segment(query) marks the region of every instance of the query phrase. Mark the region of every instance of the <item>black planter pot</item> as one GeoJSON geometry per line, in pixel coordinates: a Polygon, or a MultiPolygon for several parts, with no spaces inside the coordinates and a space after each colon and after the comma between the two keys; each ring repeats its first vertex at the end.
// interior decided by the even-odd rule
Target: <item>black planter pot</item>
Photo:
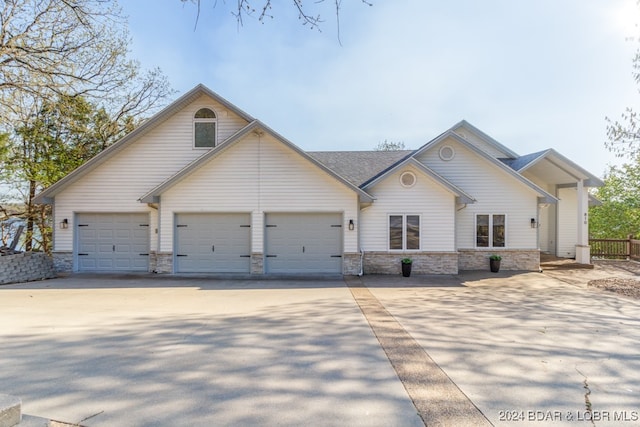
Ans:
{"type": "Polygon", "coordinates": [[[403,277],[410,277],[412,265],[411,263],[402,263],[401,265],[402,269],[402,273],[403,277]]]}
{"type": "Polygon", "coordinates": [[[496,260],[490,259],[490,271],[494,273],[495,273],[499,272],[500,266],[500,260],[496,260]]]}

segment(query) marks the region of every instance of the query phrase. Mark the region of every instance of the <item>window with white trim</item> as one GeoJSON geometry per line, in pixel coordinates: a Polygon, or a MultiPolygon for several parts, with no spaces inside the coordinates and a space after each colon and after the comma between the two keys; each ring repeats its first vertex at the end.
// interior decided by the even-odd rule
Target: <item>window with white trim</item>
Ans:
{"type": "Polygon", "coordinates": [[[476,217],[476,247],[505,247],[506,237],[506,215],[502,214],[478,214],[476,217]]]}
{"type": "Polygon", "coordinates": [[[211,148],[216,146],[216,133],[217,117],[214,111],[208,108],[201,108],[194,114],[194,148],[211,148]]]}
{"type": "Polygon", "coordinates": [[[404,215],[389,215],[389,250],[420,250],[420,215],[404,215]]]}

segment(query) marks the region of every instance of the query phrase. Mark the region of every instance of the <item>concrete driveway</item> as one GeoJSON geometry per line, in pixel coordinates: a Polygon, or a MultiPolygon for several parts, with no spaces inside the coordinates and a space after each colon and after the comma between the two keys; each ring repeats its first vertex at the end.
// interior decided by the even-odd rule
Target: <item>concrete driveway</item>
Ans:
{"type": "Polygon", "coordinates": [[[365,284],[385,307],[494,425],[555,425],[640,426],[640,301],[619,296],[585,287],[589,279],[614,276],[621,272],[597,269],[548,273],[500,274],[496,277],[483,273],[469,273],[456,278],[432,279],[426,287],[417,280],[408,287],[392,288],[397,281],[382,277],[365,277],[365,284]]]}
{"type": "Polygon", "coordinates": [[[151,276],[75,276],[64,279],[0,287],[0,392],[22,397],[24,414],[90,426],[209,426],[232,425],[423,426],[413,405],[343,281],[244,281],[185,279],[151,276]]]}
{"type": "MultiPolygon", "coordinates": [[[[344,280],[294,281],[217,280],[150,276],[75,276],[43,282],[0,287],[0,391],[23,398],[23,413],[91,426],[200,425],[318,425],[415,426],[423,424],[408,393],[382,348],[383,337],[378,341],[344,280]]],[[[640,425],[640,302],[585,288],[586,280],[609,272],[591,271],[571,275],[466,273],[459,276],[409,278],[366,276],[361,280],[371,293],[395,323],[432,359],[493,425],[640,425]]]]}

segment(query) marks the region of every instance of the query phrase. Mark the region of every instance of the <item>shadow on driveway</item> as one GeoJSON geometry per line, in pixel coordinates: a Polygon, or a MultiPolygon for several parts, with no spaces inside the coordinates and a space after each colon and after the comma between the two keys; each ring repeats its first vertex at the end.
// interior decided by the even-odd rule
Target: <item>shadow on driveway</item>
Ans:
{"type": "Polygon", "coordinates": [[[92,426],[126,426],[297,425],[354,426],[422,425],[414,407],[343,282],[327,282],[328,288],[318,289],[322,282],[266,283],[271,289],[237,289],[238,283],[205,285],[197,280],[187,280],[183,287],[173,287],[177,280],[126,279],[142,281],[137,289],[117,289],[76,276],[36,285],[2,287],[0,301],[0,382],[4,391],[23,398],[23,413],[92,426]]]}

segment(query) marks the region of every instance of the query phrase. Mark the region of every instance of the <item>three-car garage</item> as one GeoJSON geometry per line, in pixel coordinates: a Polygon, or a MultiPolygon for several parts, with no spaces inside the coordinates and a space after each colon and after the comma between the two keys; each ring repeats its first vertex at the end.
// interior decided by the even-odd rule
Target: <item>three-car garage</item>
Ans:
{"type": "MultiPolygon", "coordinates": [[[[261,231],[253,232],[251,212],[229,213],[178,213],[174,215],[173,272],[178,273],[238,273],[295,274],[342,273],[343,215],[339,213],[302,213],[278,212],[262,214],[261,231]],[[252,271],[252,257],[262,257],[261,271],[252,271]],[[257,249],[261,240],[264,249],[257,249]]],[[[77,214],[76,219],[77,234],[76,255],[78,271],[149,271],[150,239],[149,214],[113,213],[97,214],[77,214]]]]}

